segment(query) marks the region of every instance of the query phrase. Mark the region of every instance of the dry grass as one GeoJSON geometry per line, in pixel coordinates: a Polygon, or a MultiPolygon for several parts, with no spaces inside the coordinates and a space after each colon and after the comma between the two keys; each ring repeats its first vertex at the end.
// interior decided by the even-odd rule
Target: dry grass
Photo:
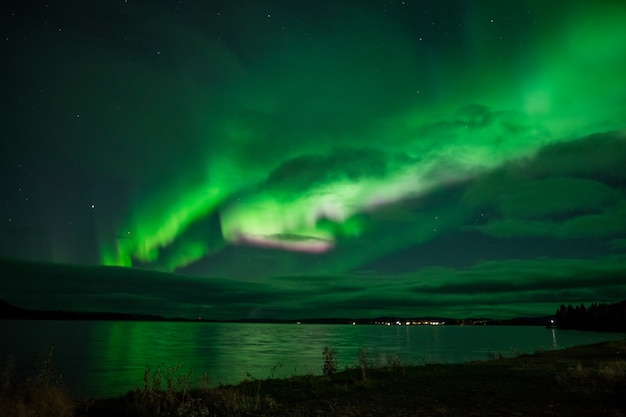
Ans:
{"type": "Polygon", "coordinates": [[[613,389],[616,384],[626,383],[626,359],[615,360],[583,366],[580,362],[568,367],[556,375],[556,382],[560,388],[573,392],[582,392],[586,393],[595,392],[601,390],[613,389]]]}
{"type": "Polygon", "coordinates": [[[0,416],[7,417],[70,417],[74,416],[79,405],[80,401],[69,394],[62,384],[62,374],[52,366],[53,345],[51,345],[40,369],[36,370],[23,381],[14,381],[13,374],[16,364],[12,357],[8,358],[1,374],[0,399],[0,416]]]}
{"type": "Polygon", "coordinates": [[[196,392],[208,390],[209,380],[205,373],[198,378],[197,384],[199,388],[192,389],[195,383],[192,371],[184,374],[179,374],[180,366],[175,366],[170,368],[163,368],[159,367],[153,370],[147,367],[144,373],[143,387],[137,387],[126,396],[126,409],[132,414],[141,417],[180,416],[209,416],[208,409],[196,392]]]}

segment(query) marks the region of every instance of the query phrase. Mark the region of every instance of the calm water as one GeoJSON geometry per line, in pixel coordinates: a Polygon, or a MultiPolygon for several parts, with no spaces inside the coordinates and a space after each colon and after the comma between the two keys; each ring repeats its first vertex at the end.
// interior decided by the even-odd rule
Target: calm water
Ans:
{"type": "Polygon", "coordinates": [[[382,362],[388,357],[398,356],[404,363],[443,362],[459,362],[487,358],[490,352],[502,352],[505,356],[517,353],[531,353],[539,349],[559,349],[577,345],[624,338],[623,334],[569,331],[539,327],[477,326],[379,326],[201,323],[154,322],[20,321],[0,320],[0,358],[7,358],[10,352],[15,358],[20,373],[42,363],[51,341],[55,344],[53,364],[64,371],[65,384],[70,388],[87,396],[119,395],[142,383],[145,366],[181,366],[180,373],[193,369],[195,375],[207,371],[213,384],[235,383],[247,378],[285,377],[296,374],[311,373],[320,374],[323,361],[322,352],[325,345],[338,350],[339,367],[356,364],[358,348],[364,347],[382,362]]]}

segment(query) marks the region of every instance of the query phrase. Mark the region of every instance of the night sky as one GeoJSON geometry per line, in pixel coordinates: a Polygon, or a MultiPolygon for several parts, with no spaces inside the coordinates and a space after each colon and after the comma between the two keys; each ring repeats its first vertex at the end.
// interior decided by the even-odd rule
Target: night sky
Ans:
{"type": "Polygon", "coordinates": [[[507,316],[551,314],[562,303],[616,302],[626,297],[626,2],[622,1],[417,1],[254,0],[218,1],[9,1],[0,6],[0,104],[1,108],[0,257],[65,265],[47,268],[54,273],[15,278],[5,273],[0,280],[0,297],[24,307],[120,311],[217,318],[375,317],[380,315],[507,316]],[[109,271],[88,266],[117,266],[109,271]]]}

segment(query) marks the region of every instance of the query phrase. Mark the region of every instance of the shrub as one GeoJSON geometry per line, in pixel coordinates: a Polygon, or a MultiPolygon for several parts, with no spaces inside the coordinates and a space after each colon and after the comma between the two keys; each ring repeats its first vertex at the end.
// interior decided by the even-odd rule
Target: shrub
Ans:
{"type": "Polygon", "coordinates": [[[337,372],[338,366],[338,362],[336,357],[337,355],[337,349],[329,349],[328,347],[324,347],[323,354],[324,358],[324,362],[322,370],[323,371],[323,375],[327,376],[331,376],[337,372]]]}
{"type": "Polygon", "coordinates": [[[127,396],[127,409],[137,415],[154,417],[183,415],[188,416],[209,416],[209,411],[198,394],[205,392],[208,388],[208,378],[205,374],[199,377],[199,389],[192,390],[193,380],[193,375],[191,371],[185,374],[179,375],[180,365],[164,369],[158,366],[154,371],[147,367],[144,372],[143,388],[137,387],[127,396]]]}
{"type": "Polygon", "coordinates": [[[358,354],[359,367],[361,371],[362,380],[366,382],[366,373],[368,369],[372,366],[370,358],[370,353],[367,348],[363,347],[358,349],[358,354]]]}

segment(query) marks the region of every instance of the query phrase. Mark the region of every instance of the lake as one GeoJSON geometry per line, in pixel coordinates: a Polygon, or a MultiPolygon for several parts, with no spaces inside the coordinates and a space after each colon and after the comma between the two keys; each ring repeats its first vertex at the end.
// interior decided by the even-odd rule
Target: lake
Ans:
{"type": "Polygon", "coordinates": [[[307,373],[320,374],[323,363],[322,352],[325,346],[336,349],[340,369],[358,364],[358,350],[363,347],[374,360],[384,364],[390,358],[399,358],[404,364],[419,364],[433,362],[455,363],[487,358],[498,353],[508,356],[540,350],[556,349],[623,338],[624,334],[586,332],[545,328],[536,326],[418,326],[288,324],[205,323],[197,322],[49,321],[1,320],[0,358],[3,362],[10,354],[15,358],[18,374],[23,374],[35,366],[41,368],[50,344],[54,343],[53,366],[62,370],[66,387],[88,397],[118,396],[142,383],[145,368],[180,366],[179,374],[193,370],[195,376],[207,372],[213,385],[234,383],[253,378],[283,377],[307,373]]]}

